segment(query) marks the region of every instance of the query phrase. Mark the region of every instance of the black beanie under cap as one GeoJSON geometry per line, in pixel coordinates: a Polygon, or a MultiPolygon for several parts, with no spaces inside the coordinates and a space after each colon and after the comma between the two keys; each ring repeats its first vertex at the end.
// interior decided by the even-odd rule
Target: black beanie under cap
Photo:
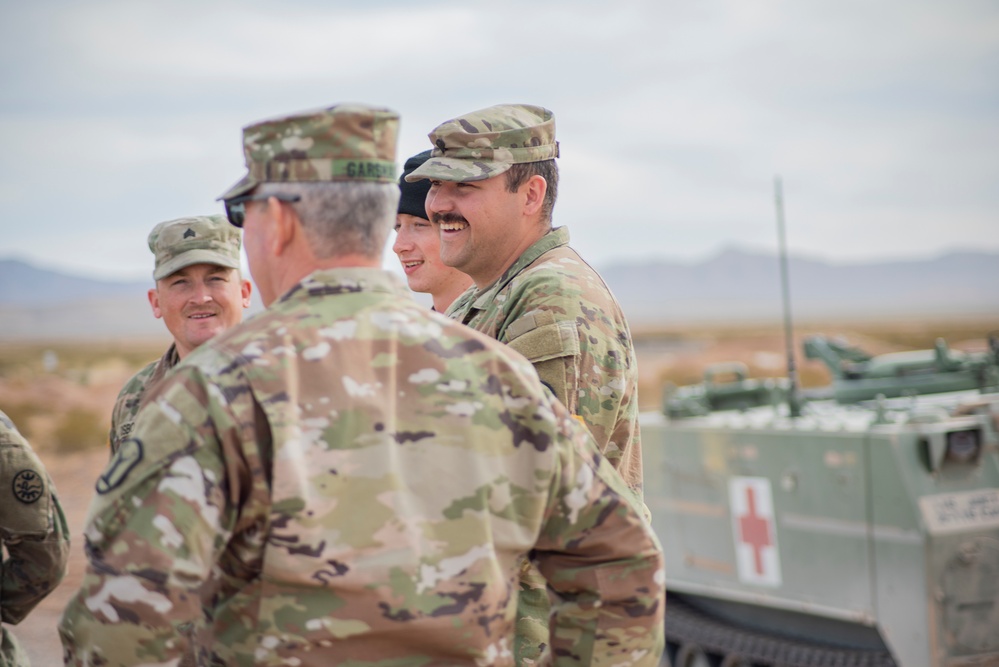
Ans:
{"type": "Polygon", "coordinates": [[[404,168],[399,180],[401,195],[399,202],[398,213],[416,216],[428,220],[425,208],[425,201],[430,188],[430,180],[424,179],[411,183],[405,181],[405,177],[427,161],[431,154],[431,149],[410,157],[405,163],[404,168]]]}

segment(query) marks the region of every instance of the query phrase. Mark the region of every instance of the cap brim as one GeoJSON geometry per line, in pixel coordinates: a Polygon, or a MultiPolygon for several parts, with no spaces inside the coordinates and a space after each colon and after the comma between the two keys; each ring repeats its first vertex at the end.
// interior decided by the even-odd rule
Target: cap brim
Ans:
{"type": "Polygon", "coordinates": [[[158,281],[188,266],[204,263],[235,269],[241,269],[240,261],[217,251],[206,249],[196,249],[182,253],[154,269],[153,278],[158,281]]]}
{"type": "Polygon", "coordinates": [[[217,201],[231,199],[247,193],[259,184],[248,174],[232,186],[215,200],[217,201]]]}
{"type": "Polygon", "coordinates": [[[471,182],[485,180],[506,172],[512,167],[512,163],[504,162],[483,161],[442,157],[431,157],[422,165],[404,177],[407,182],[413,182],[424,179],[455,182],[471,182]]]}

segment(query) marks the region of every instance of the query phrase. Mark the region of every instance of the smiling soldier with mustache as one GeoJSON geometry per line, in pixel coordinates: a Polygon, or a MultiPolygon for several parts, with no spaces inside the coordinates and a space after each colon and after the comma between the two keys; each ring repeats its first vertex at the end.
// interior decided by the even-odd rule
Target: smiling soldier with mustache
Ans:
{"type": "Polygon", "coordinates": [[[174,341],[162,357],[144,368],[129,380],[120,392],[113,410],[110,437],[111,450],[114,454],[130,433],[144,396],[187,354],[212,337],[239,323],[242,318],[242,311],[250,305],[251,283],[240,274],[240,230],[230,225],[223,215],[180,218],[158,224],[149,235],[148,244],[155,257],[154,279],[157,285],[148,291],[148,298],[154,316],[163,320],[174,341]]]}
{"type": "MultiPolygon", "coordinates": [[[[434,148],[425,163],[405,177],[407,181],[430,180],[425,210],[439,232],[441,261],[469,275],[475,284],[450,305],[447,315],[517,350],[533,364],[544,384],[590,431],[599,448],[640,499],[642,475],[637,393],[637,367],[629,328],[621,308],[602,278],[570,246],[566,227],[553,227],[552,216],[558,188],[558,158],[554,113],[543,107],[519,104],[502,104],[466,114],[439,125],[429,135],[434,148]]],[[[518,665],[542,659],[548,640],[549,597],[543,580],[530,562],[525,560],[520,585],[515,653],[518,665]]]]}

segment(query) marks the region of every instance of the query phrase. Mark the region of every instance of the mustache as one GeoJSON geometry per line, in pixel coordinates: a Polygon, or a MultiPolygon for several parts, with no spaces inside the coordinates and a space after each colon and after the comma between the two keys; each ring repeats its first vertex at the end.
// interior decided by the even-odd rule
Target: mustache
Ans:
{"type": "Polygon", "coordinates": [[[184,308],[181,313],[185,318],[194,314],[203,314],[220,315],[220,309],[216,307],[203,305],[201,306],[184,308]]]}
{"type": "Polygon", "coordinates": [[[436,224],[461,222],[467,224],[467,220],[459,214],[455,213],[434,213],[432,216],[431,221],[436,224]]]}

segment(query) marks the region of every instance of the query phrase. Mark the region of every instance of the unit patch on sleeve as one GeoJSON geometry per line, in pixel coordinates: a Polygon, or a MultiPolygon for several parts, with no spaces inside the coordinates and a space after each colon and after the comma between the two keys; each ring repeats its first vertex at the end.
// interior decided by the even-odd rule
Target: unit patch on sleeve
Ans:
{"type": "Polygon", "coordinates": [[[128,475],[141,461],[143,457],[143,446],[141,441],[135,438],[129,438],[124,440],[106,470],[98,479],[95,487],[98,494],[106,494],[119,486],[124,482],[128,475]]]}
{"type": "Polygon", "coordinates": [[[37,501],[41,497],[44,492],[44,482],[41,476],[33,470],[29,469],[25,469],[17,473],[14,477],[12,484],[12,491],[15,498],[19,501],[26,504],[31,504],[37,501]]]}

